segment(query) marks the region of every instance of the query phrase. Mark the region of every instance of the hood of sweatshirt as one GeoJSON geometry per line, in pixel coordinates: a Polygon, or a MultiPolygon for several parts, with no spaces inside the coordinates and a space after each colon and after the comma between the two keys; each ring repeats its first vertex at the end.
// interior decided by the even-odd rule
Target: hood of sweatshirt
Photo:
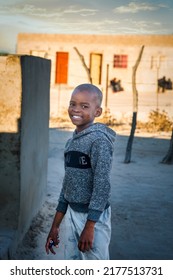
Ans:
{"type": "Polygon", "coordinates": [[[80,132],[76,133],[76,131],[73,132],[73,139],[83,137],[85,135],[95,132],[99,132],[103,133],[112,144],[115,142],[116,134],[117,133],[110,128],[104,124],[100,123],[95,123],[93,124],[87,128],[83,130],[80,132]]]}

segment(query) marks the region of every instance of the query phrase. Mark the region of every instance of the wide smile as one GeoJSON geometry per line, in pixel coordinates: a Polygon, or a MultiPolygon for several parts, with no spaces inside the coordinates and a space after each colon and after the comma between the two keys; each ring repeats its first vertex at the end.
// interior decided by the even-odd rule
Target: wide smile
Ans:
{"type": "Polygon", "coordinates": [[[71,118],[77,120],[81,120],[83,118],[81,116],[75,115],[71,115],[71,118]]]}

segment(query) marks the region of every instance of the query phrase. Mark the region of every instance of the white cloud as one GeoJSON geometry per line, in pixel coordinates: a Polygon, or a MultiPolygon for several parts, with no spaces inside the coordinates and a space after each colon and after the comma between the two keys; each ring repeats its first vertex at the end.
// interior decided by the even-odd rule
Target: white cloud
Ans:
{"type": "MultiPolygon", "coordinates": [[[[43,17],[49,17],[50,15],[47,11],[46,8],[35,7],[34,5],[30,5],[26,4],[24,5],[8,6],[4,6],[3,9],[1,7],[0,14],[15,15],[24,15],[28,16],[43,17]]],[[[57,15],[57,12],[61,13],[60,12],[59,10],[51,14],[51,16],[53,16],[57,15]]]]}
{"type": "Polygon", "coordinates": [[[126,6],[120,6],[114,9],[114,13],[121,13],[119,14],[128,13],[138,13],[140,11],[153,11],[158,9],[158,7],[145,2],[143,3],[131,2],[126,6]]]}
{"type": "Polygon", "coordinates": [[[153,25],[157,26],[161,26],[162,25],[161,22],[153,22],[153,25]]]}
{"type": "Polygon", "coordinates": [[[169,6],[165,4],[161,3],[157,5],[159,6],[157,7],[162,8],[169,8],[169,6]]]}
{"type": "Polygon", "coordinates": [[[3,6],[0,10],[0,14],[4,14],[21,15],[31,16],[41,18],[50,18],[55,19],[56,17],[69,16],[69,14],[77,14],[81,16],[91,16],[95,15],[98,10],[94,9],[90,9],[82,8],[81,9],[77,8],[74,6],[70,6],[66,8],[49,8],[49,11],[47,8],[37,7],[33,5],[25,4],[21,5],[11,6],[3,6]]]}
{"type": "Polygon", "coordinates": [[[87,9],[85,8],[79,9],[73,6],[72,6],[68,8],[63,11],[64,14],[72,14],[76,13],[84,16],[93,15],[95,15],[98,10],[94,9],[87,9]]]}
{"type": "Polygon", "coordinates": [[[134,34],[166,34],[167,32],[165,28],[163,27],[161,22],[149,20],[135,20],[131,18],[126,18],[124,22],[125,22],[124,26],[120,26],[119,30],[123,30],[121,31],[125,34],[133,33],[134,34]]]}

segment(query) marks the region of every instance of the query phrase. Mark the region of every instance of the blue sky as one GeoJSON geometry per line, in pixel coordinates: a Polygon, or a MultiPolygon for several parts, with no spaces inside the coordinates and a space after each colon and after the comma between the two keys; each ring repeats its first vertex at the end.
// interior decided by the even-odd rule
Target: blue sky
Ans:
{"type": "Polygon", "coordinates": [[[114,0],[0,0],[0,51],[15,52],[15,50],[17,39],[17,34],[23,32],[36,33],[40,33],[93,34],[173,34],[173,0],[140,0],[134,1],[122,0],[118,1],[114,0]]]}

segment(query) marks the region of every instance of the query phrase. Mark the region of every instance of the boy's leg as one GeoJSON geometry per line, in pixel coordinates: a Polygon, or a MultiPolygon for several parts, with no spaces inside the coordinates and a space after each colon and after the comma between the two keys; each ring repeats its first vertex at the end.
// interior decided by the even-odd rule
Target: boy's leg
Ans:
{"type": "Polygon", "coordinates": [[[108,260],[109,258],[109,247],[111,235],[111,209],[110,207],[105,210],[104,211],[101,215],[98,222],[95,225],[94,236],[93,249],[85,253],[83,253],[83,258],[81,259],[88,260],[108,260]]]}
{"type": "Polygon", "coordinates": [[[110,207],[105,210],[104,211],[101,215],[99,220],[95,225],[94,238],[93,247],[90,251],[83,253],[79,251],[77,246],[78,244],[79,237],[83,229],[86,222],[87,217],[87,213],[81,213],[73,211],[70,207],[69,207],[67,215],[68,229],[68,235],[66,239],[65,252],[66,259],[70,259],[97,260],[104,260],[109,259],[109,246],[111,235],[111,211],[110,207]]]}
{"type": "Polygon", "coordinates": [[[66,213],[64,221],[65,221],[64,241],[65,246],[64,247],[64,255],[66,260],[80,260],[80,256],[79,251],[77,245],[78,243],[77,232],[75,233],[73,228],[70,211],[69,207],[68,205],[68,209],[66,213]]]}

